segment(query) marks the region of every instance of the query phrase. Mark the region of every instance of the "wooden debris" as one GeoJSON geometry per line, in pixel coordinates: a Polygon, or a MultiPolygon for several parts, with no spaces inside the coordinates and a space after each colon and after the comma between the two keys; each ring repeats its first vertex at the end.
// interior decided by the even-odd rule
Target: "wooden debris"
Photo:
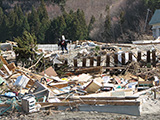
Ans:
{"type": "Polygon", "coordinates": [[[88,73],[95,73],[93,74],[97,73],[100,73],[101,75],[102,71],[102,66],[98,66],[96,67],[84,68],[80,68],[75,71],[75,74],[88,73]]]}
{"type": "Polygon", "coordinates": [[[57,74],[53,68],[52,67],[52,66],[48,68],[47,69],[40,73],[40,75],[43,75],[44,77],[45,74],[50,77],[53,76],[57,76],[57,74]]]}

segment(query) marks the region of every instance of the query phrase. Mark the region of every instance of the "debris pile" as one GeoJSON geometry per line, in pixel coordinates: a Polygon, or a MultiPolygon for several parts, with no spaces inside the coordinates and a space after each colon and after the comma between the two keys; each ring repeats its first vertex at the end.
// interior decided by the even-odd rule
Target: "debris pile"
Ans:
{"type": "MultiPolygon", "coordinates": [[[[53,65],[38,74],[34,73],[29,69],[24,68],[16,65],[13,62],[9,64],[2,55],[0,58],[2,63],[0,73],[0,88],[1,96],[0,102],[1,116],[7,112],[12,111],[24,112],[28,113],[37,112],[42,109],[47,108],[54,107],[55,110],[73,110],[86,111],[111,112],[126,114],[136,115],[140,115],[140,101],[137,100],[141,94],[145,94],[149,90],[153,92],[155,99],[156,97],[156,92],[159,88],[159,81],[160,75],[159,66],[154,67],[154,65],[148,63],[151,61],[147,56],[147,64],[143,65],[143,58],[139,59],[140,63],[134,60],[140,58],[135,55],[132,56],[128,59],[129,56],[124,58],[129,60],[123,60],[123,53],[113,47],[105,46],[102,50],[97,47],[93,48],[98,51],[102,58],[98,58],[98,56],[94,56],[92,60],[95,61],[97,66],[91,62],[87,64],[86,59],[83,59],[81,68],[75,63],[71,64],[67,61],[63,62],[61,60],[54,56],[53,65]],[[102,62],[106,63],[104,59],[107,56],[104,53],[104,49],[106,49],[105,53],[112,55],[117,50],[118,66],[114,58],[109,59],[113,65],[103,66],[102,62]],[[66,65],[68,69],[63,70],[63,75],[60,76],[57,71],[59,67],[59,65],[62,66],[66,65]],[[98,59],[100,61],[100,65],[98,62],[98,59]],[[132,57],[132,61],[128,61],[131,59],[132,57]]],[[[82,49],[84,50],[79,50],[73,59],[77,58],[76,59],[84,57],[91,57],[90,51],[93,52],[93,49],[82,49]]],[[[93,43],[89,42],[89,45],[93,46],[93,43]]],[[[65,54],[60,57],[65,57],[65,54]]],[[[50,57],[52,56],[48,54],[50,57]]],[[[75,62],[74,60],[71,62],[75,62]]]]}

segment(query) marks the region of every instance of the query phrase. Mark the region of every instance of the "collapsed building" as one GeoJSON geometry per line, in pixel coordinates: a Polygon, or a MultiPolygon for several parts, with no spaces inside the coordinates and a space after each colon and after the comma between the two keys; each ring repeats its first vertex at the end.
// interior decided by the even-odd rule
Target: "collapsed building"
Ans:
{"type": "Polygon", "coordinates": [[[158,44],[151,44],[144,47],[132,44],[108,44],[89,41],[83,41],[74,45],[69,45],[69,54],[61,54],[61,51],[57,50],[43,50],[42,45],[37,54],[43,52],[43,54],[35,64],[28,68],[17,66],[12,62],[7,62],[7,58],[1,54],[0,58],[3,63],[1,67],[0,75],[1,103],[0,102],[1,115],[13,109],[20,112],[23,111],[27,113],[37,112],[43,109],[52,107],[56,110],[85,111],[90,111],[107,112],[125,114],[134,115],[138,116],[140,113],[141,100],[138,99],[142,95],[152,92],[155,100],[156,98],[156,94],[159,89],[159,80],[160,76],[159,71],[159,55],[158,44]],[[32,69],[36,68],[36,65],[42,57],[47,62],[52,62],[53,64],[39,73],[32,72],[32,69]]]}

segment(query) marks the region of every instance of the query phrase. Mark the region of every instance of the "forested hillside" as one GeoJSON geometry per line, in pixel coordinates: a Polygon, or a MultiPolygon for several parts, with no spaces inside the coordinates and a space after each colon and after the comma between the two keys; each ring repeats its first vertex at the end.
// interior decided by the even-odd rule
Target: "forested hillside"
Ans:
{"type": "Polygon", "coordinates": [[[148,7],[151,11],[149,14],[147,24],[155,10],[159,8],[160,4],[158,0],[135,0],[137,1],[129,0],[76,0],[15,0],[0,0],[0,41],[4,42],[7,40],[13,40],[18,37],[21,37],[26,31],[35,36],[38,43],[57,43],[58,38],[65,34],[66,39],[77,40],[81,40],[88,39],[105,42],[130,42],[142,38],[141,36],[151,34],[150,26],[148,24],[145,30],[144,29],[147,11],[148,7]]]}

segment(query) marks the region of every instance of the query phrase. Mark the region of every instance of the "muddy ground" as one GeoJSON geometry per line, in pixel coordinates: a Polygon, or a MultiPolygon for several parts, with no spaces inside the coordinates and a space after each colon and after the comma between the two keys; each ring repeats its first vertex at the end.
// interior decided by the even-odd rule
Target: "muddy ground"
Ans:
{"type": "Polygon", "coordinates": [[[0,119],[3,120],[160,120],[160,112],[159,114],[160,108],[160,91],[157,91],[156,98],[155,100],[154,98],[154,94],[150,91],[149,91],[145,94],[140,96],[138,99],[140,102],[140,116],[134,116],[121,114],[109,113],[105,113],[93,111],[88,112],[80,111],[76,112],[68,111],[57,111],[53,108],[49,108],[48,110],[42,110],[38,112],[34,113],[27,114],[22,112],[7,112],[2,116],[0,116],[0,119]]]}
{"type": "Polygon", "coordinates": [[[28,115],[21,113],[15,113],[2,116],[0,116],[0,119],[5,120],[37,120],[159,120],[160,118],[160,114],[156,113],[152,114],[143,114],[140,116],[133,116],[125,115],[110,113],[106,113],[90,112],[59,112],[51,111],[53,112],[45,111],[41,111],[37,113],[28,114],[28,115]]]}

